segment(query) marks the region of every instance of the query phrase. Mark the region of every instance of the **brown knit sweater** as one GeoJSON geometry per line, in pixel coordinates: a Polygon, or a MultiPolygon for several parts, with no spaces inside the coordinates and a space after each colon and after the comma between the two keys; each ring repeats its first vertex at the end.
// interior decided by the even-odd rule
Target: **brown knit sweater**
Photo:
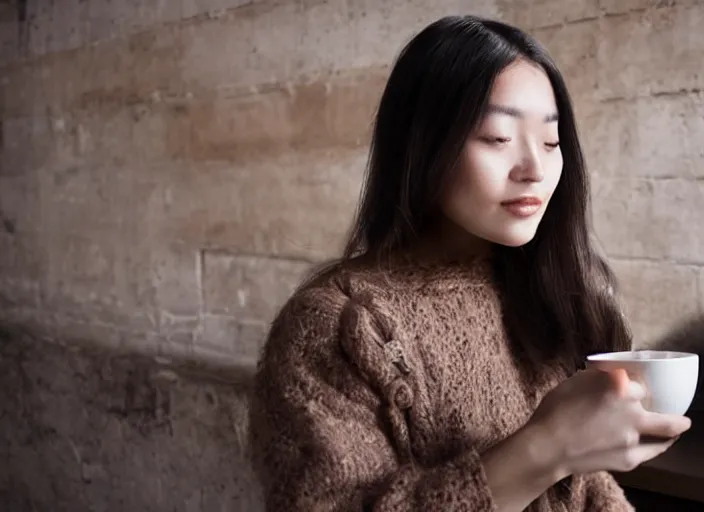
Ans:
{"type": "MultiPolygon", "coordinates": [[[[264,486],[268,511],[496,511],[480,460],[480,454],[524,425],[544,394],[567,375],[559,368],[541,372],[542,378],[528,382],[511,349],[502,322],[499,299],[487,261],[465,265],[431,265],[381,270],[370,266],[336,270],[301,290],[287,303],[275,321],[260,361],[251,411],[251,430],[254,459],[264,486]]],[[[557,484],[532,504],[530,510],[553,511],[633,512],[614,479],[606,473],[575,476],[557,484]]]]}

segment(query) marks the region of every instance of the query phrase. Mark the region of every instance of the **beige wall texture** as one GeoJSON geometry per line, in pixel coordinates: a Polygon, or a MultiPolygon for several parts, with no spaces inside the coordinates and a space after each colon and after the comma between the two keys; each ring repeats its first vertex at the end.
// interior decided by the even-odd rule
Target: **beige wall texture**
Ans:
{"type": "Polygon", "coordinates": [[[445,14],[474,13],[509,20],[530,31],[547,45],[563,70],[573,93],[593,181],[595,227],[617,272],[639,346],[645,346],[678,319],[704,309],[704,149],[704,70],[704,3],[693,0],[249,0],[0,0],[0,452],[0,503],[11,510],[263,511],[247,457],[246,373],[232,370],[252,368],[271,318],[312,264],[337,255],[355,206],[364,169],[373,113],[394,56],[414,32],[445,14]],[[206,373],[184,370],[183,360],[208,365],[206,373]],[[160,358],[120,355],[122,350],[160,358]]]}
{"type": "Polygon", "coordinates": [[[48,339],[65,339],[245,366],[254,361],[271,317],[311,264],[336,255],[354,209],[365,164],[372,115],[392,59],[414,32],[441,15],[472,12],[518,23],[546,44],[564,71],[573,94],[592,175],[596,230],[622,281],[626,305],[641,346],[677,320],[704,307],[704,225],[703,103],[704,4],[693,0],[659,2],[632,0],[437,0],[189,0],[157,1],[3,0],[0,11],[0,321],[28,327],[48,339]]]}

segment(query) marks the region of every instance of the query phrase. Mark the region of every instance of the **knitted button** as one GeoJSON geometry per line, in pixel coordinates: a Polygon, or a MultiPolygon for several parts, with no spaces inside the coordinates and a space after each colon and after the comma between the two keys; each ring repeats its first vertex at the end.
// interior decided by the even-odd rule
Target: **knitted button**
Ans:
{"type": "Polygon", "coordinates": [[[400,409],[404,410],[410,408],[412,405],[414,397],[413,391],[409,385],[403,378],[399,377],[392,381],[389,386],[387,395],[390,401],[400,409]]]}

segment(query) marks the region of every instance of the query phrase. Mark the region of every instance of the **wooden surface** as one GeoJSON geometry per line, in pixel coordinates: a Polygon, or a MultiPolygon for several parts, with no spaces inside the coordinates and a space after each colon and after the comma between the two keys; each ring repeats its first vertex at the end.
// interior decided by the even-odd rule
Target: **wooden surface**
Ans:
{"type": "Polygon", "coordinates": [[[624,487],[627,499],[634,508],[636,512],[702,512],[704,509],[702,503],[690,500],[669,496],[659,493],[646,491],[629,487],[624,487]]]}
{"type": "Polygon", "coordinates": [[[614,475],[622,486],[658,493],[668,496],[693,500],[704,504],[704,411],[692,411],[688,415],[692,420],[692,428],[682,436],[680,440],[662,455],[628,473],[618,473],[614,475]]]}

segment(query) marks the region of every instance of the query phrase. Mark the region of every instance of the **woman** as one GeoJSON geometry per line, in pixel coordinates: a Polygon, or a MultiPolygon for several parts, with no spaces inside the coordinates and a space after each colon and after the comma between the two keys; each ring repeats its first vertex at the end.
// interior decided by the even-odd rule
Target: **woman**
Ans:
{"type": "Polygon", "coordinates": [[[647,413],[640,405],[644,389],[599,371],[578,371],[587,353],[628,349],[630,338],[611,294],[612,276],[590,244],[587,222],[588,184],[571,104],[563,79],[541,45],[521,31],[500,23],[468,16],[442,18],[419,33],[404,49],[392,70],[377,113],[367,180],[358,215],[343,258],[310,280],[291,298],[275,320],[259,366],[251,412],[252,443],[270,511],[374,510],[385,511],[479,511],[560,510],[624,511],[633,510],[607,470],[627,470],[663,452],[689,425],[689,419],[647,413]]]}

